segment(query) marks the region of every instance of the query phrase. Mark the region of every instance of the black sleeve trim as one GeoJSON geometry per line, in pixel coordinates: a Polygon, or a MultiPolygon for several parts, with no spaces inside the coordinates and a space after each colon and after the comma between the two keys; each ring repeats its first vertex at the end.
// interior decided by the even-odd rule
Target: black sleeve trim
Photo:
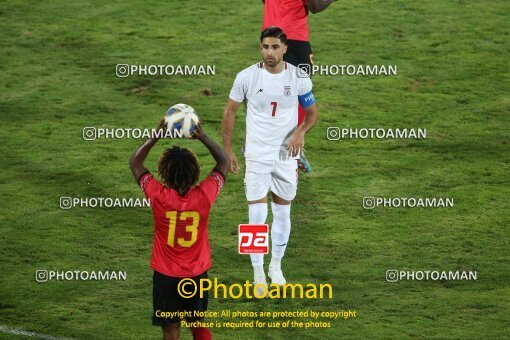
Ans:
{"type": "Polygon", "coordinates": [[[223,180],[223,182],[226,182],[226,175],[221,172],[221,171],[216,168],[215,168],[210,172],[216,172],[222,176],[223,180]]]}
{"type": "Polygon", "coordinates": [[[140,181],[144,175],[145,176],[146,174],[150,174],[150,171],[146,171],[140,175],[137,180],[137,183],[140,187],[140,181]]]}

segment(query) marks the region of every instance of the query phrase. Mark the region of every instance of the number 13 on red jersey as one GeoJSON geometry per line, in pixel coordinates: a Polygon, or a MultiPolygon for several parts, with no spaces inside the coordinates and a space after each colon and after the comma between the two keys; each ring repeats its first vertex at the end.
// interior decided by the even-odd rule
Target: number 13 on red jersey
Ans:
{"type": "Polygon", "coordinates": [[[184,247],[190,247],[197,241],[198,231],[198,227],[200,219],[200,215],[195,211],[185,211],[181,212],[175,211],[167,211],[166,216],[169,220],[168,242],[167,243],[170,247],[175,247],[175,237],[177,222],[177,218],[181,221],[186,221],[185,228],[186,233],[190,237],[181,237],[177,238],[177,245],[184,247]]]}

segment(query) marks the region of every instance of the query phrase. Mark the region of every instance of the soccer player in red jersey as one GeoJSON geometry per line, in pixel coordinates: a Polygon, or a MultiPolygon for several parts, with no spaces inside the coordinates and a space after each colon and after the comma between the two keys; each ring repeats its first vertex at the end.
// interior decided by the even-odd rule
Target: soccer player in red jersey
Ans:
{"type": "MultiPolygon", "coordinates": [[[[179,339],[181,317],[165,318],[162,313],[171,312],[180,312],[207,311],[208,296],[201,297],[197,294],[191,298],[183,298],[178,291],[178,284],[184,278],[191,278],[199,286],[200,278],[207,278],[207,271],[211,266],[210,247],[208,237],[208,224],[209,212],[223,185],[230,165],[230,159],[222,148],[205,134],[199,124],[193,138],[202,142],[208,149],[215,160],[216,165],[208,176],[198,184],[200,168],[196,155],[188,149],[176,146],[165,150],[158,163],[158,173],[162,183],[156,180],[143,163],[151,149],[157,142],[158,138],[151,138],[136,150],[129,162],[133,176],[150,201],[155,224],[151,266],[154,270],[153,285],[153,325],[161,326],[163,331],[163,339],[179,339]]],[[[209,329],[202,327],[191,328],[194,339],[213,339],[209,329]]],[[[186,318],[187,322],[203,321],[203,318],[186,318]]],[[[159,124],[159,129],[167,128],[163,121],[159,124]]]]}
{"type": "MultiPolygon", "coordinates": [[[[284,55],[284,61],[296,66],[301,65],[308,65],[309,68],[313,63],[313,55],[309,40],[308,12],[317,13],[327,8],[334,0],[261,0],[264,4],[264,13],[262,30],[272,26],[280,27],[285,33],[287,37],[287,51],[284,55]]],[[[311,172],[311,167],[303,152],[298,162],[298,168],[305,173],[311,172]]],[[[298,127],[302,123],[307,113],[300,104],[298,111],[298,127]]]]}

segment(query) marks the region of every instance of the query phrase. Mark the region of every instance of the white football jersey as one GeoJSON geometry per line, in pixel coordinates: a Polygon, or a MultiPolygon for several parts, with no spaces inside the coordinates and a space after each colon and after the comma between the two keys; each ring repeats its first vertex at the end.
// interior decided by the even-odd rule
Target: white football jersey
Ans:
{"type": "Polygon", "coordinates": [[[229,96],[233,101],[246,103],[246,129],[244,155],[246,159],[271,160],[283,160],[288,159],[287,148],[290,137],[296,128],[298,121],[298,96],[308,94],[312,89],[312,83],[309,77],[298,78],[297,67],[285,62],[283,71],[277,74],[272,74],[265,69],[263,62],[259,62],[241,71],[237,75],[229,96]]]}

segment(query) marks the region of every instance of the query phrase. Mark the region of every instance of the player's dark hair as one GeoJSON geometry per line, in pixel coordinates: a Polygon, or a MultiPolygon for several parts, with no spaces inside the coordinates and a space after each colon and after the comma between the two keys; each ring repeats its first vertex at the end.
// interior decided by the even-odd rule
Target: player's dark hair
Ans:
{"type": "Polygon", "coordinates": [[[166,187],[176,190],[180,195],[184,195],[186,193],[198,182],[200,174],[200,168],[198,160],[195,154],[188,149],[174,145],[171,149],[166,149],[160,158],[158,164],[158,173],[163,182],[166,187]]]}
{"type": "Polygon", "coordinates": [[[265,29],[261,32],[260,41],[262,44],[263,39],[268,37],[272,37],[280,39],[280,40],[283,44],[287,44],[287,37],[284,31],[280,28],[275,26],[272,26],[265,29]]]}

